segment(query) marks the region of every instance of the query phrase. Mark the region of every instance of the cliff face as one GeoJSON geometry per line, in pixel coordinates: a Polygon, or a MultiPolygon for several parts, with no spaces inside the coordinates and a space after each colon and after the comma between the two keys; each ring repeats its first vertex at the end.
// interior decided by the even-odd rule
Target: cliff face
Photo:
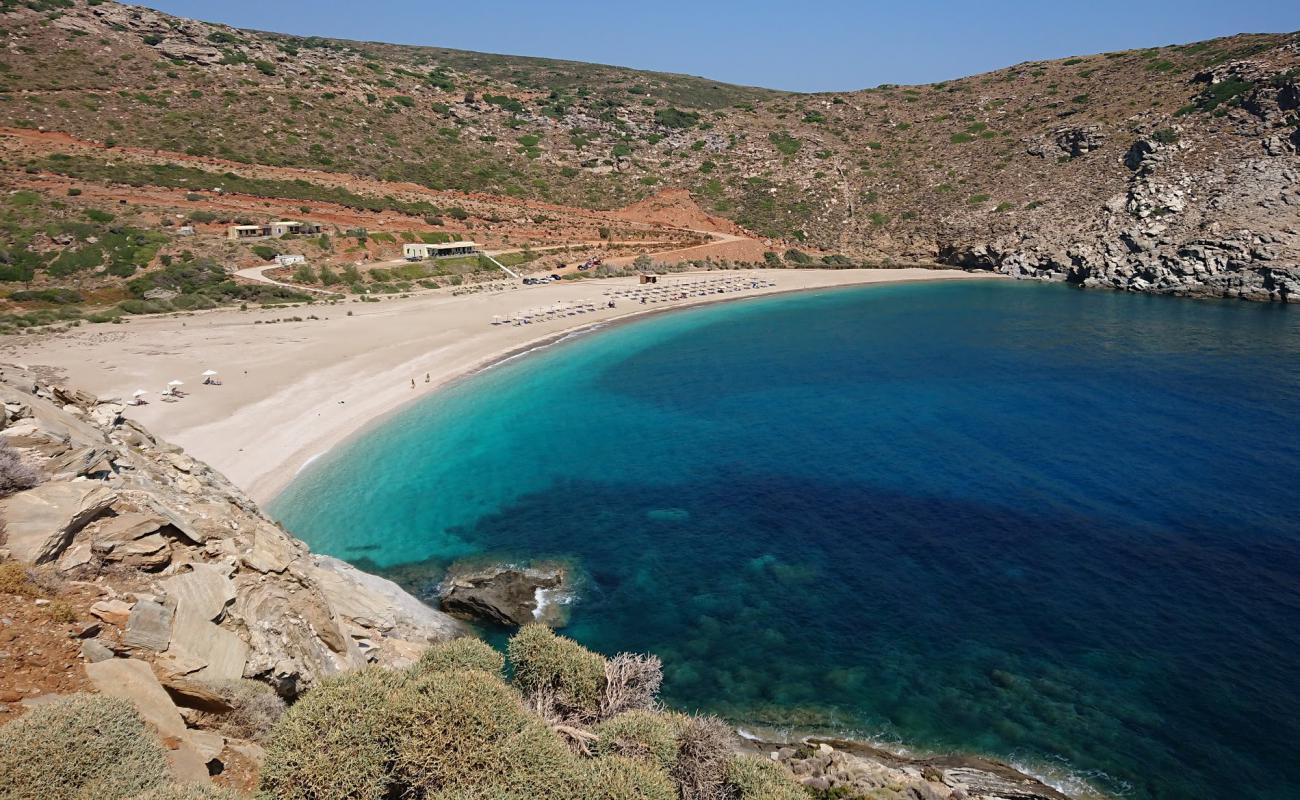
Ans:
{"type": "MultiPolygon", "coordinates": [[[[970,268],[995,270],[1012,276],[1064,280],[1083,286],[1178,295],[1288,302],[1300,297],[1300,138],[1300,80],[1296,68],[1265,60],[1237,60],[1197,74],[1193,81],[1203,89],[1194,102],[1206,105],[1233,91],[1233,106],[1198,130],[1177,124],[1137,136],[1121,156],[1111,153],[1127,168],[1126,188],[1095,207],[1084,206],[1075,224],[1018,226],[990,238],[942,248],[939,260],[970,268]]],[[[1294,57],[1295,44],[1282,51],[1294,57]]]]}
{"type": "Polygon", "coordinates": [[[252,678],[269,683],[290,698],[322,678],[371,663],[394,666],[410,663],[429,643],[449,639],[462,631],[456,622],[405,593],[397,585],[314,553],[261,513],[246,496],[215,471],[120,416],[121,404],[45,383],[18,368],[0,368],[0,437],[46,478],[38,486],[0,499],[4,549],[11,559],[57,571],[62,578],[93,583],[102,595],[90,612],[124,632],[123,639],[88,648],[90,653],[124,656],[151,661],[160,674],[210,682],[252,678]]]}

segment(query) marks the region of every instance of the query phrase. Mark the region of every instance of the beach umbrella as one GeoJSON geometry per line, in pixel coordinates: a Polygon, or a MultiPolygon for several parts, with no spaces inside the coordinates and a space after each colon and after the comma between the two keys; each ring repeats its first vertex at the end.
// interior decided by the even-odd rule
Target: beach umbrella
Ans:
{"type": "Polygon", "coordinates": [[[182,380],[174,379],[171,381],[169,381],[168,386],[174,387],[184,385],[182,380]]]}
{"type": "Polygon", "coordinates": [[[210,369],[203,372],[202,375],[204,377],[212,377],[217,375],[218,372],[210,369]]]}
{"type": "Polygon", "coordinates": [[[133,392],[133,397],[139,398],[147,394],[146,390],[138,389],[133,392]]]}

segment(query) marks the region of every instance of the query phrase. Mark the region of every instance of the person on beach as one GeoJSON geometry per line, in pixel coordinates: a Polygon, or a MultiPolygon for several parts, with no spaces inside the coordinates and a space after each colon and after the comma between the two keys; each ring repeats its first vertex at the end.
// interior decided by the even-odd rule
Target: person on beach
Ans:
{"type": "Polygon", "coordinates": [[[426,384],[430,383],[430,373],[426,373],[425,380],[426,384]]]}
{"type": "Polygon", "coordinates": [[[412,377],[411,382],[411,388],[414,389],[416,388],[416,385],[414,380],[412,377]]]}

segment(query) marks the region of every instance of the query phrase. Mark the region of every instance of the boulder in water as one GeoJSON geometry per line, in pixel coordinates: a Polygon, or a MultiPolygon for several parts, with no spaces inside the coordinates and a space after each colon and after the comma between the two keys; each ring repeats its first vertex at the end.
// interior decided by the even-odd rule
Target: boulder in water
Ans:
{"type": "Polygon", "coordinates": [[[507,565],[498,565],[491,567],[449,575],[440,589],[440,606],[443,611],[458,618],[485,621],[509,627],[518,627],[540,619],[545,593],[561,588],[565,582],[565,569],[558,567],[519,567],[507,565]]]}

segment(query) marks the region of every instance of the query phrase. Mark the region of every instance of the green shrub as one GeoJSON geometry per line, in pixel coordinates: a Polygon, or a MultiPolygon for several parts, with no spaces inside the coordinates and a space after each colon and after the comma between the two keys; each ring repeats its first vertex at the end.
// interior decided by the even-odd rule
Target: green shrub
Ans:
{"type": "Polygon", "coordinates": [[[567,638],[558,636],[545,625],[533,624],[524,627],[509,641],[508,654],[514,669],[514,681],[527,696],[534,697],[541,695],[553,700],[558,711],[593,718],[598,714],[605,675],[605,659],[567,638]]]}
{"type": "Polygon", "coordinates": [[[404,685],[404,676],[375,667],[326,681],[304,693],[274,726],[268,739],[260,789],[277,800],[321,800],[345,796],[357,800],[384,800],[392,794],[390,769],[402,731],[394,700],[404,685]]]}
{"type": "Polygon", "coordinates": [[[500,676],[504,669],[504,656],[482,640],[472,637],[463,637],[436,644],[425,651],[409,672],[413,675],[423,676],[434,672],[462,670],[476,670],[500,676]]]}
{"type": "Polygon", "coordinates": [[[737,755],[728,763],[725,773],[725,780],[731,796],[741,800],[808,800],[809,795],[780,765],[768,759],[750,755],[737,755]]]}
{"type": "Polygon", "coordinates": [[[792,248],[786,251],[784,258],[786,262],[801,265],[805,265],[812,262],[812,258],[807,254],[797,249],[792,248]]]}
{"type": "Polygon", "coordinates": [[[5,800],[113,800],[127,798],[163,784],[169,778],[165,751],[128,701],[101,696],[75,695],[35,708],[0,729],[0,774],[3,778],[2,792],[5,800]]]}
{"type": "Polygon", "coordinates": [[[779,152],[784,155],[791,156],[798,152],[801,146],[801,141],[792,136],[787,132],[773,132],[769,134],[769,139],[779,152]]]}
{"type": "Polygon", "coordinates": [[[598,739],[595,747],[597,754],[622,756],[654,765],[666,771],[671,770],[677,759],[679,749],[677,737],[678,729],[669,718],[662,714],[647,710],[634,710],[625,712],[603,722],[594,729],[598,739]]]}
{"type": "Polygon", "coordinates": [[[13,292],[8,296],[9,300],[16,302],[43,302],[60,305],[81,303],[83,299],[80,293],[75,290],[67,288],[51,288],[38,290],[22,290],[13,292]]]}
{"type": "Polygon", "coordinates": [[[688,112],[673,108],[657,109],[654,114],[655,122],[660,125],[668,128],[681,129],[691,128],[699,122],[699,114],[695,112],[688,112]]]}
{"type": "Polygon", "coordinates": [[[429,796],[441,792],[470,792],[479,797],[515,796],[533,798],[564,798],[577,777],[575,758],[564,742],[539,719],[524,709],[520,696],[499,677],[475,669],[456,672],[434,672],[415,679],[403,697],[397,716],[402,733],[395,748],[394,775],[408,795],[429,796]]]}
{"type": "Polygon", "coordinates": [[[254,61],[254,65],[257,70],[263,74],[269,76],[273,76],[277,73],[274,64],[268,61],[259,59],[254,61]]]}
{"type": "Polygon", "coordinates": [[[260,258],[267,261],[273,260],[279,254],[277,249],[268,245],[253,245],[250,249],[260,258]]]}
{"type": "Polygon", "coordinates": [[[667,775],[649,764],[617,756],[605,756],[584,762],[580,797],[584,800],[677,800],[678,794],[676,787],[667,775]]]}

